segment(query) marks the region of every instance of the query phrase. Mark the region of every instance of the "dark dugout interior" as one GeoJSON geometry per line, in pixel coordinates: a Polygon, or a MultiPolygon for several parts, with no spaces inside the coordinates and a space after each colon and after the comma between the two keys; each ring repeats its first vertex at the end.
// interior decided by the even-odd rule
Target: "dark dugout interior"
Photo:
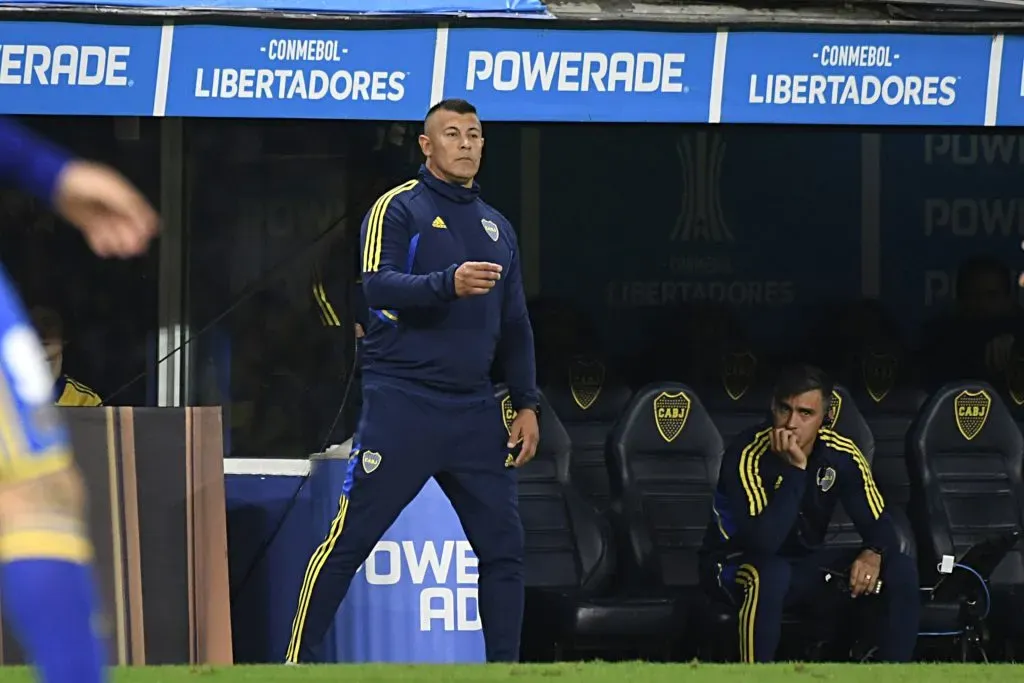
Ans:
{"type": "MultiPolygon", "coordinates": [[[[738,392],[786,359],[807,359],[826,366],[844,383],[881,395],[899,383],[930,389],[947,379],[970,377],[993,382],[1014,409],[1024,403],[1018,346],[1021,311],[1017,281],[1024,227],[1021,187],[1024,139],[1017,131],[680,125],[510,124],[486,122],[482,196],[518,226],[543,382],[562,371],[567,358],[578,353],[601,357],[613,373],[632,384],[666,378],[738,392]]],[[[362,216],[380,192],[414,174],[420,161],[416,140],[420,123],[191,119],[183,120],[181,167],[167,164],[164,122],[152,119],[26,117],[27,123],[82,154],[113,163],[141,187],[166,215],[171,201],[181,213],[183,316],[190,357],[187,403],[224,406],[229,457],[301,458],[349,434],[356,397],[336,419],[353,369],[357,233],[362,216]],[[167,182],[180,169],[182,183],[167,182]]],[[[80,237],[16,192],[5,191],[0,206],[3,261],[29,303],[58,309],[64,322],[66,372],[114,405],[155,405],[160,330],[161,256],[167,237],[142,260],[104,263],[89,253],[80,237]]]]}

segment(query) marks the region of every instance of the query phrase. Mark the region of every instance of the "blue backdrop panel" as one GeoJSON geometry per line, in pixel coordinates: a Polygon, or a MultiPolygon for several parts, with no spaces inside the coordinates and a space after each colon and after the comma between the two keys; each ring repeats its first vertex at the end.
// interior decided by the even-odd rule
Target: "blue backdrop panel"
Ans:
{"type": "MultiPolygon", "coordinates": [[[[407,0],[403,1],[389,0],[216,0],[200,3],[184,3],[174,0],[105,0],[100,4],[108,6],[148,8],[222,10],[317,12],[348,14],[448,14],[462,13],[533,14],[547,12],[545,5],[539,0],[407,0]]],[[[56,3],[45,0],[13,0],[6,4],[45,5],[56,3]]],[[[81,0],[62,0],[61,5],[95,7],[97,3],[81,0]]]]}
{"type": "Polygon", "coordinates": [[[1013,126],[1024,125],[1024,36],[1005,36],[1002,57],[1000,67],[998,125],[1013,126]]]}
{"type": "Polygon", "coordinates": [[[230,581],[233,599],[231,605],[234,656],[236,663],[283,663],[305,568],[319,539],[314,538],[310,486],[299,489],[305,478],[293,476],[226,475],[225,480],[230,581]],[[269,547],[262,546],[279,530],[269,547]]]}
{"type": "Polygon", "coordinates": [[[765,122],[807,124],[928,125],[977,125],[984,119],[992,36],[977,36],[736,33],[730,35],[723,91],[722,120],[732,122],[765,122]]]}
{"type": "Polygon", "coordinates": [[[707,121],[711,92],[715,34],[647,33],[632,31],[600,31],[481,29],[450,32],[444,96],[463,97],[477,104],[486,120],[644,122],[707,121]]]}
{"type": "Polygon", "coordinates": [[[429,106],[436,31],[429,29],[369,31],[315,31],[204,26],[188,26],[175,29],[172,65],[168,88],[167,115],[176,116],[371,119],[394,120],[421,119],[429,106]]]}
{"type": "Polygon", "coordinates": [[[615,352],[629,353],[656,338],[682,305],[706,302],[734,306],[756,344],[768,345],[793,339],[822,303],[857,296],[860,270],[860,137],[857,133],[789,128],[771,132],[743,127],[723,128],[615,127],[567,127],[543,138],[542,188],[557,188],[557,201],[541,201],[541,225],[558,227],[541,231],[541,278],[546,296],[568,300],[606,326],[606,341],[615,352]],[[637,149],[645,149],[643,173],[608,174],[607,168],[634,169],[637,149]],[[604,164],[580,164],[599,139],[604,164]],[[603,245],[588,253],[587,244],[603,245]]]}
{"type": "Polygon", "coordinates": [[[954,298],[956,269],[968,258],[984,255],[1000,257],[1010,269],[1019,269],[1021,240],[1024,236],[1024,205],[1020,180],[1024,157],[1024,139],[1014,134],[959,134],[955,131],[892,132],[881,135],[881,253],[882,293],[909,332],[919,331],[921,323],[949,311],[954,298]]]}
{"type": "MultiPolygon", "coordinates": [[[[477,562],[450,502],[432,479],[389,529],[355,577],[322,648],[322,662],[472,663],[485,661],[483,637],[477,606],[477,562]]],[[[315,460],[311,478],[315,527],[324,535],[336,514],[347,467],[345,459],[315,460]]]]}
{"type": "Polygon", "coordinates": [[[113,26],[27,22],[0,23],[0,112],[17,114],[142,115],[152,114],[157,81],[157,68],[161,31],[159,27],[113,26]]]}

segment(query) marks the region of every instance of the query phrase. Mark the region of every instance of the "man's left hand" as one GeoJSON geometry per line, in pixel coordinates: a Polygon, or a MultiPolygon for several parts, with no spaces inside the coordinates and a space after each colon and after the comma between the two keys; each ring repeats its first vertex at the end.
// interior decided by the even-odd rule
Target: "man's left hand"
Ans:
{"type": "Polygon", "coordinates": [[[863,550],[851,565],[850,574],[850,589],[852,597],[873,593],[880,579],[881,569],[881,555],[871,550],[863,550]]]}
{"type": "Polygon", "coordinates": [[[510,427],[510,433],[507,446],[511,449],[521,442],[522,446],[519,454],[515,461],[514,466],[518,468],[526,464],[535,456],[539,440],[539,426],[536,412],[531,409],[520,409],[510,427]]]}

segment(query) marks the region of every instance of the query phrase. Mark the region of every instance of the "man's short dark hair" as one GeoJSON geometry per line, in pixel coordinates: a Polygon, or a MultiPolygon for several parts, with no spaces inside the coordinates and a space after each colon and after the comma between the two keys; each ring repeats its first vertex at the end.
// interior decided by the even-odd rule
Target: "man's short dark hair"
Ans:
{"type": "Polygon", "coordinates": [[[64,336],[63,322],[58,312],[53,308],[41,305],[31,307],[29,315],[33,325],[36,329],[38,335],[43,341],[58,340],[63,340],[64,336]]]}
{"type": "Polygon", "coordinates": [[[834,389],[834,382],[821,368],[808,364],[792,364],[781,369],[777,376],[773,392],[773,400],[780,401],[807,392],[817,390],[822,393],[823,405],[827,408],[834,389]]]}
{"type": "Polygon", "coordinates": [[[462,115],[469,114],[477,114],[477,110],[474,105],[464,99],[458,98],[451,98],[442,100],[431,107],[428,111],[424,119],[424,124],[436,111],[447,111],[462,115]]]}

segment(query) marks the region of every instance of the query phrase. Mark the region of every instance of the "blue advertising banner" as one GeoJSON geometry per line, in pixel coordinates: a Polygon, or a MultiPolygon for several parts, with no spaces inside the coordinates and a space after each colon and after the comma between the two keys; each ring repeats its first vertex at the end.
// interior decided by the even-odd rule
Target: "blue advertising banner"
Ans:
{"type": "Polygon", "coordinates": [[[161,34],[160,27],[111,26],[31,22],[0,23],[0,113],[16,114],[137,115],[152,114],[157,82],[157,68],[161,34]]]}
{"type": "MultiPolygon", "coordinates": [[[[357,14],[414,14],[433,15],[475,13],[513,15],[524,14],[528,15],[541,14],[547,15],[546,6],[539,0],[295,0],[209,0],[205,2],[187,4],[184,9],[211,10],[252,10],[357,14]]],[[[183,9],[183,4],[178,0],[104,0],[104,5],[127,7],[183,9]]],[[[11,0],[8,5],[29,5],[52,4],[49,0],[11,0]]],[[[63,0],[62,5],[95,7],[95,3],[84,0],[63,0]]]]}
{"type": "Polygon", "coordinates": [[[428,107],[443,97],[463,97],[475,103],[487,121],[509,121],[734,123],[950,126],[1017,125],[1024,122],[1024,37],[981,35],[832,34],[752,32],[685,33],[606,30],[452,28],[320,30],[211,26],[116,27],[87,24],[19,23],[0,24],[0,71],[0,114],[21,113],[210,117],[420,120],[428,107]]]}
{"type": "Polygon", "coordinates": [[[1005,36],[1001,61],[998,100],[1000,104],[996,124],[1002,126],[1017,126],[1024,125],[1024,36],[1005,36]]]}
{"type": "Polygon", "coordinates": [[[404,120],[421,118],[429,106],[436,32],[431,29],[370,31],[316,31],[205,26],[186,26],[175,30],[174,51],[167,94],[167,116],[190,116],[273,118],[318,118],[404,120]]]}
{"type": "Polygon", "coordinates": [[[512,121],[707,122],[711,92],[715,34],[647,33],[632,31],[601,31],[482,29],[452,31],[449,36],[444,96],[473,100],[487,120],[512,121]]]}
{"type": "Polygon", "coordinates": [[[988,36],[882,35],[787,33],[736,33],[730,35],[723,90],[722,120],[730,122],[766,122],[800,124],[920,125],[978,125],[984,118],[992,37],[988,36]]]}

